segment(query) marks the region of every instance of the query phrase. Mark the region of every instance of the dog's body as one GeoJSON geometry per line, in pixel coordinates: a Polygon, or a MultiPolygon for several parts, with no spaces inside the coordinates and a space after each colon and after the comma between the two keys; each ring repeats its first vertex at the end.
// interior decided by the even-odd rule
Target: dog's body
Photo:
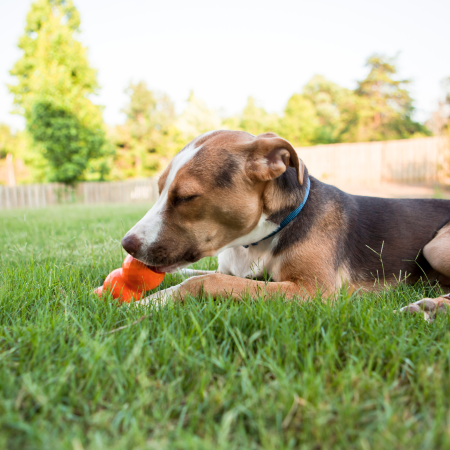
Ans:
{"type": "MultiPolygon", "coordinates": [[[[263,241],[247,249],[241,246],[230,248],[219,254],[219,272],[244,278],[261,278],[265,276],[264,271],[271,275],[271,281],[294,281],[307,285],[309,280],[313,280],[313,291],[318,285],[333,290],[344,283],[376,289],[385,283],[394,284],[407,277],[408,282],[415,283],[422,276],[433,282],[439,281],[445,285],[450,285],[450,278],[446,278],[434,270],[423,255],[423,249],[444,225],[450,222],[450,201],[427,199],[389,199],[358,196],[347,194],[332,186],[323,183],[310,176],[311,184],[311,193],[302,211],[298,217],[268,242],[263,241]]],[[[295,169],[289,168],[278,180],[295,188],[295,169]]],[[[277,221],[283,219],[281,214],[277,221]]]]}
{"type": "Polygon", "coordinates": [[[236,299],[246,293],[280,293],[289,298],[313,295],[319,287],[328,296],[345,284],[370,289],[399,282],[414,283],[422,277],[446,287],[450,286],[450,200],[414,200],[386,199],[349,195],[312,177],[288,142],[271,133],[255,137],[243,132],[217,131],[204,134],[193,141],[177,155],[160,179],[160,197],[154,208],[124,237],[123,246],[128,252],[156,270],[174,272],[206,256],[219,255],[219,273],[196,276],[155,296],[182,298],[187,294],[233,295],[236,299]],[[286,226],[268,239],[262,240],[277,230],[281,221],[306,199],[306,203],[300,213],[286,226]],[[308,180],[311,185],[307,199],[308,180]]]}

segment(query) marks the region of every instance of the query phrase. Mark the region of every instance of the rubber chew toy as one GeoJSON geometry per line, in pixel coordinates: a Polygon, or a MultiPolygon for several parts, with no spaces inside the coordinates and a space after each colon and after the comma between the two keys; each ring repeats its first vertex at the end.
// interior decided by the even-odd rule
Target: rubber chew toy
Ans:
{"type": "Polygon", "coordinates": [[[128,254],[123,263],[121,268],[113,270],[107,277],[102,285],[95,290],[99,297],[106,291],[111,292],[112,298],[120,300],[120,303],[129,303],[133,300],[140,300],[143,294],[147,291],[155,288],[163,281],[165,274],[153,272],[145,265],[128,254]]]}

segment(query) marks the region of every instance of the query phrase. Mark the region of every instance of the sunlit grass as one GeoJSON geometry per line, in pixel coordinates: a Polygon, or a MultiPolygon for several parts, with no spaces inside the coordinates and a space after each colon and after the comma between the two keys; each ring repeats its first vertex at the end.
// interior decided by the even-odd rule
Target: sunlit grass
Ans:
{"type": "MultiPolygon", "coordinates": [[[[339,296],[333,307],[319,297],[307,303],[286,302],[281,298],[269,302],[247,298],[240,302],[187,299],[185,304],[167,305],[136,324],[114,333],[110,331],[131,324],[150,312],[140,307],[119,307],[113,302],[101,301],[90,293],[112,269],[120,266],[124,256],[120,243],[121,236],[146,212],[143,206],[117,206],[89,207],[75,206],[41,210],[0,212],[0,310],[1,326],[0,349],[0,446],[4,448],[79,449],[177,448],[183,449],[386,448],[447,448],[450,444],[450,349],[449,318],[443,315],[430,325],[418,317],[394,315],[392,311],[423,296],[424,288],[403,286],[378,294],[339,296]]],[[[197,267],[216,268],[216,260],[202,261],[197,267]]],[[[166,276],[165,287],[181,281],[178,277],[166,276]]]]}

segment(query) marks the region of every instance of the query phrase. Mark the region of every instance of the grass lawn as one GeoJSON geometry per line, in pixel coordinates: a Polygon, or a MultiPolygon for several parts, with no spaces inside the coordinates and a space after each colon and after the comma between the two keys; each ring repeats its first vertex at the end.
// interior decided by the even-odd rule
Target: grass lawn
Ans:
{"type": "MultiPolygon", "coordinates": [[[[425,449],[450,447],[450,317],[440,317],[431,325],[418,317],[393,315],[392,310],[423,297],[424,287],[402,287],[379,294],[340,296],[333,307],[318,297],[307,303],[285,303],[282,298],[265,302],[260,299],[208,301],[189,300],[184,304],[168,305],[134,325],[112,334],[111,330],[131,324],[149,311],[139,307],[119,307],[112,301],[104,303],[90,293],[111,270],[120,266],[124,255],[120,245],[121,236],[146,212],[143,206],[75,206],[33,210],[0,211],[0,448],[17,449],[284,449],[293,448],[316,449],[425,449]]],[[[216,260],[201,261],[196,267],[216,268],[216,260]]],[[[175,276],[166,276],[165,287],[181,281],[175,276]]]]}

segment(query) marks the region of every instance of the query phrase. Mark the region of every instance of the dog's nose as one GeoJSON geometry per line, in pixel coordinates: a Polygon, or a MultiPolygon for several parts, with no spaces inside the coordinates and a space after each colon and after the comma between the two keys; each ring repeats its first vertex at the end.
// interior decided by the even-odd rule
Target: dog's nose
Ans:
{"type": "Polygon", "coordinates": [[[122,239],[121,243],[123,247],[130,255],[135,256],[137,253],[141,245],[141,241],[133,234],[129,234],[131,235],[127,235],[122,239]]]}

